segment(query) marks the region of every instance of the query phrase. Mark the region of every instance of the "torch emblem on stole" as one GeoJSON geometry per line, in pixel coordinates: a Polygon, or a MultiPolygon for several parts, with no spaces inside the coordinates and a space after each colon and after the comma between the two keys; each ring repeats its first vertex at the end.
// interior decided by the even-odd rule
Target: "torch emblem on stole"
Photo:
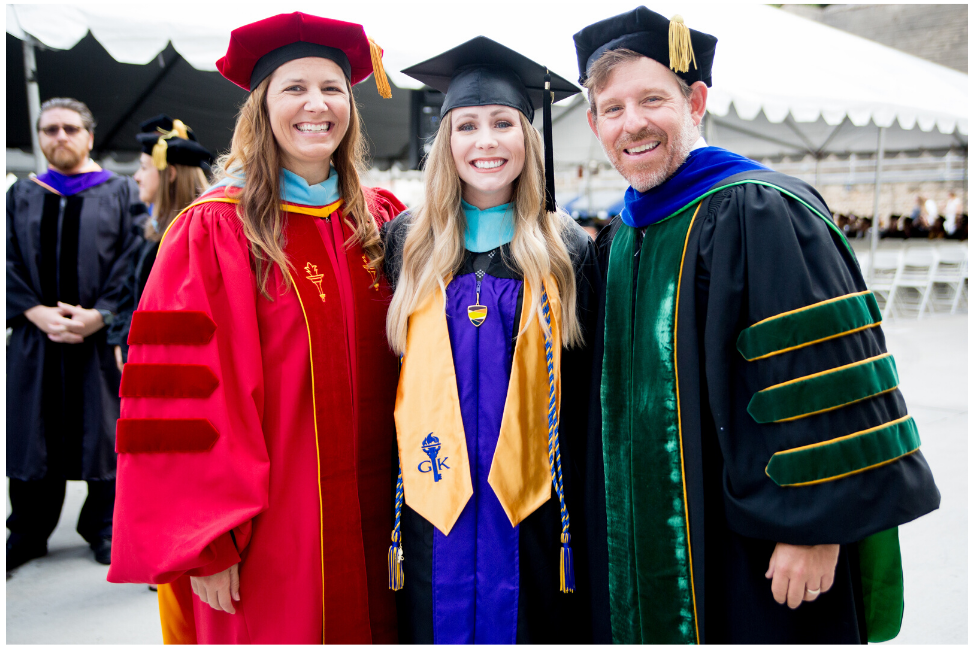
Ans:
{"type": "Polygon", "coordinates": [[[449,468],[446,463],[447,457],[438,460],[437,456],[442,447],[439,439],[431,433],[422,441],[422,449],[429,459],[418,464],[418,471],[422,473],[428,473],[432,471],[434,475],[434,482],[439,482],[442,478],[442,471],[449,468]]]}
{"type": "Polygon", "coordinates": [[[307,274],[307,279],[311,281],[316,287],[319,293],[321,299],[324,303],[326,299],[325,293],[323,293],[321,284],[324,276],[324,274],[318,272],[317,266],[307,261],[307,264],[304,268],[307,274]]]}

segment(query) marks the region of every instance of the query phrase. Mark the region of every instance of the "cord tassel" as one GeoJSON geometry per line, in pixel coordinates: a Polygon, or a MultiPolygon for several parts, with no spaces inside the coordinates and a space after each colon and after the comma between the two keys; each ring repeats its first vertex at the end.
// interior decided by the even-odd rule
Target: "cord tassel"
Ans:
{"type": "Polygon", "coordinates": [[[403,552],[400,533],[395,530],[391,535],[391,545],[388,555],[389,579],[389,589],[395,591],[402,590],[404,583],[404,576],[402,564],[403,560],[403,552]]]}
{"type": "Polygon", "coordinates": [[[376,82],[378,91],[381,97],[387,99],[392,98],[391,89],[382,61],[383,49],[372,40],[368,38],[374,77],[376,82]]]}
{"type": "Polygon", "coordinates": [[[404,559],[402,544],[401,527],[401,522],[403,498],[403,488],[402,465],[398,471],[398,477],[395,495],[395,513],[394,526],[391,536],[391,544],[388,554],[389,584],[389,589],[395,591],[402,590],[404,583],[404,575],[402,563],[404,559]]]}
{"type": "Polygon", "coordinates": [[[559,567],[560,581],[559,588],[562,593],[573,593],[575,589],[575,581],[573,555],[570,543],[570,518],[564,497],[559,438],[559,423],[554,371],[554,351],[549,299],[546,291],[542,285],[542,298],[541,303],[542,313],[549,331],[545,336],[545,346],[549,383],[549,407],[548,414],[549,428],[548,447],[553,489],[559,500],[562,526],[560,560],[559,567]]]}
{"type": "Polygon", "coordinates": [[[179,119],[175,119],[173,122],[172,130],[167,132],[159,128],[158,131],[160,136],[152,149],[152,162],[156,169],[160,171],[166,169],[168,165],[167,160],[168,139],[177,138],[188,139],[188,131],[191,129],[179,119]]]}
{"type": "Polygon", "coordinates": [[[173,135],[179,138],[188,140],[188,131],[189,129],[187,125],[179,119],[174,119],[172,130],[169,136],[173,135]]]}
{"type": "Polygon", "coordinates": [[[670,20],[669,37],[669,47],[670,69],[677,73],[684,73],[689,71],[690,63],[698,69],[692,45],[690,30],[684,23],[683,17],[677,14],[670,20]]]}
{"type": "Polygon", "coordinates": [[[545,211],[554,213],[557,209],[555,191],[553,150],[552,119],[551,106],[553,102],[553,92],[551,92],[551,79],[550,70],[546,69],[543,97],[543,128],[545,175],[546,184],[545,189],[545,211]]]}
{"type": "Polygon", "coordinates": [[[567,531],[561,534],[562,545],[560,555],[560,591],[564,593],[573,593],[575,590],[575,584],[574,567],[572,549],[570,543],[570,535],[567,531]]]}
{"type": "Polygon", "coordinates": [[[153,147],[151,156],[154,167],[159,171],[167,169],[167,149],[168,147],[166,139],[160,137],[153,147]]]}

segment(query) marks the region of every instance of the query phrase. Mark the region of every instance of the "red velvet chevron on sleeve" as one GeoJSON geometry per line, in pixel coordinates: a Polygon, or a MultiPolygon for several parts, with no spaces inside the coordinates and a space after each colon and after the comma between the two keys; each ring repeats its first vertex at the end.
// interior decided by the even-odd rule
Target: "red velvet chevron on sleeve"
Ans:
{"type": "Polygon", "coordinates": [[[153,363],[128,363],[123,371],[120,392],[121,397],[205,398],[211,395],[218,385],[220,381],[208,365],[153,363]]]}
{"type": "Polygon", "coordinates": [[[128,340],[128,345],[149,344],[175,345],[186,344],[207,344],[212,338],[216,329],[216,323],[203,311],[144,311],[138,310],[133,313],[128,340]]]}
{"type": "Polygon", "coordinates": [[[208,419],[187,419],[123,418],[118,420],[116,430],[116,452],[123,453],[195,452],[206,451],[212,448],[219,437],[219,433],[208,419]]]}

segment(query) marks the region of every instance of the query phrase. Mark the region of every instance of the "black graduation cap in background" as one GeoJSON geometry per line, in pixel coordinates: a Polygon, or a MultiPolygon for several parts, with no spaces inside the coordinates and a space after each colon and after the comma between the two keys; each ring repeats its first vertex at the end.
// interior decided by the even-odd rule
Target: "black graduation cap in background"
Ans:
{"type": "Polygon", "coordinates": [[[214,158],[210,152],[198,143],[194,132],[180,120],[173,120],[164,113],[141,123],[140,127],[142,132],[135,136],[142,146],[142,152],[152,157],[155,167],[163,171],[169,163],[208,169],[214,158]]]}
{"type": "Polygon", "coordinates": [[[540,104],[543,109],[546,190],[545,207],[549,210],[555,210],[551,114],[551,104],[580,92],[580,88],[541,65],[511,49],[483,36],[479,36],[439,55],[403,70],[405,74],[446,95],[441,110],[441,117],[454,108],[487,105],[502,105],[518,109],[526,116],[529,122],[533,121],[535,106],[540,104]]]}
{"type": "Polygon", "coordinates": [[[711,88],[711,73],[717,38],[711,35],[686,27],[681,16],[676,15],[671,20],[643,6],[630,11],[589,25],[574,35],[580,75],[579,84],[586,81],[589,68],[606,52],[618,49],[629,49],[667,66],[688,84],[701,81],[711,88]]]}

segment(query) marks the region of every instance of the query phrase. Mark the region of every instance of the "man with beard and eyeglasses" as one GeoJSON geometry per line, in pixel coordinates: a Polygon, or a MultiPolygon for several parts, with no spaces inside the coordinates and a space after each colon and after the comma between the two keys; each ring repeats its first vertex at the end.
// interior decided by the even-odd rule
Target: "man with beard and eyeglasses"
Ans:
{"type": "Polygon", "coordinates": [[[701,131],[716,42],[715,38],[641,7],[582,29],[575,37],[581,78],[589,97],[588,121],[615,168],[630,182],[623,211],[597,239],[606,284],[600,306],[595,397],[600,399],[601,425],[593,424],[589,470],[600,482],[588,507],[599,512],[590,518],[594,607],[611,607],[595,617],[596,640],[622,642],[855,642],[888,640],[898,633],[904,603],[897,527],[937,508],[941,498],[921,451],[917,429],[897,388],[897,369],[885,346],[878,306],[848,245],[819,194],[804,182],[772,171],[751,160],[705,143],[701,131]]]}
{"type": "Polygon", "coordinates": [[[93,146],[95,121],[86,105],[71,98],[54,98],[43,103],[37,127],[41,148],[48,162],[48,172],[16,182],[7,193],[7,287],[6,298],[8,337],[6,386],[7,472],[12,512],[8,518],[7,571],[47,553],[47,540],[58,522],[68,480],[86,480],[89,492],[76,527],[89,544],[98,563],[110,564],[116,466],[115,427],[120,411],[119,393],[120,375],[106,336],[125,277],[128,257],[138,242],[131,225],[131,206],[137,202],[137,188],[131,180],[102,169],[88,156],[93,146]]]}

